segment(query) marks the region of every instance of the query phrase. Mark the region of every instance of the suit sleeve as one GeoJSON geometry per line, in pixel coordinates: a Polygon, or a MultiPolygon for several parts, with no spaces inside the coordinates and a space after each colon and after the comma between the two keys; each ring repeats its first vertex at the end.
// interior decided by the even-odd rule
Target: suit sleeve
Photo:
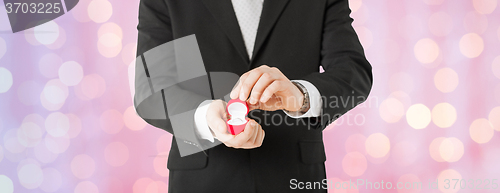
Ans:
{"type": "Polygon", "coordinates": [[[353,20],[349,15],[350,11],[347,0],[327,0],[326,10],[324,18],[321,53],[321,66],[326,70],[322,73],[314,73],[308,75],[302,79],[313,84],[320,92],[322,99],[322,114],[319,118],[319,128],[323,129],[336,119],[367,99],[369,93],[372,85],[372,68],[368,61],[366,60],[363,49],[355,32],[351,24],[353,20]]]}
{"type": "Polygon", "coordinates": [[[136,65],[134,105],[139,116],[152,125],[172,133],[176,137],[178,144],[180,140],[199,147],[184,153],[180,148],[182,154],[186,155],[194,153],[193,151],[201,151],[200,143],[195,133],[195,125],[194,116],[196,108],[205,100],[212,99],[208,76],[205,70],[196,42],[195,36],[173,41],[173,35],[170,17],[168,7],[164,0],[141,0],[139,10],[138,39],[136,65]],[[198,70],[192,68],[193,63],[199,66],[198,70]],[[186,47],[186,42],[189,43],[186,47]],[[192,61],[197,58],[198,60],[192,61]]]}

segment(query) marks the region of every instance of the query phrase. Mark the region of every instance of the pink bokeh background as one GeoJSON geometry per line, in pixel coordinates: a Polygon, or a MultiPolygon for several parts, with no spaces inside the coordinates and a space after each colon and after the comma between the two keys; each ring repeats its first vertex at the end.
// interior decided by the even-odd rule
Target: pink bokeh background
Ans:
{"type": "MultiPolygon", "coordinates": [[[[486,180],[500,182],[500,2],[496,0],[377,0],[351,0],[353,25],[365,49],[366,55],[373,67],[374,83],[370,96],[366,102],[342,117],[324,131],[327,176],[330,183],[360,180],[367,182],[391,182],[394,188],[398,182],[422,182],[422,189],[372,189],[361,186],[357,189],[336,189],[332,186],[329,192],[396,192],[400,193],[435,192],[499,192],[500,188],[485,190],[486,180]],[[482,191],[466,188],[444,189],[444,179],[480,180],[482,191]],[[440,183],[436,190],[427,186],[436,180],[440,183]]],[[[16,34],[0,33],[0,192],[73,192],[77,193],[118,192],[148,193],[167,192],[168,174],[166,163],[172,135],[148,125],[137,116],[133,107],[130,83],[133,72],[136,45],[138,1],[98,0],[82,0],[75,8],[61,17],[43,25],[16,34]]],[[[10,30],[5,8],[0,4],[0,31],[10,30]]]]}

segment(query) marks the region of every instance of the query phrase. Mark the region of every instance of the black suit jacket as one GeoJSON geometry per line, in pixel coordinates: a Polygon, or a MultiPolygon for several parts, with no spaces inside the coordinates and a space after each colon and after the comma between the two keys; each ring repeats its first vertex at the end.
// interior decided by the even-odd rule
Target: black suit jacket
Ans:
{"type": "MultiPolygon", "coordinates": [[[[261,147],[249,150],[229,148],[221,144],[204,152],[181,157],[176,140],[183,140],[187,146],[194,144],[203,146],[207,144],[206,140],[196,138],[193,131],[173,141],[168,160],[170,192],[290,192],[290,179],[301,181],[320,182],[326,177],[324,163],[326,159],[321,131],[331,122],[366,99],[370,91],[372,83],[371,67],[365,56],[357,36],[351,25],[350,11],[347,0],[265,0],[256,39],[253,56],[249,61],[239,26],[230,0],[141,0],[139,9],[138,40],[138,56],[157,46],[181,37],[195,34],[207,72],[230,72],[240,75],[263,64],[278,68],[290,79],[306,80],[315,85],[323,97],[322,117],[295,119],[286,116],[282,111],[269,112],[255,110],[249,116],[261,124],[267,134],[261,147]],[[319,73],[320,65],[324,68],[325,73],[319,73]],[[341,103],[348,100],[347,105],[341,103]]],[[[162,119],[144,119],[154,126],[173,132],[167,115],[162,119]]],[[[176,97],[162,90],[160,97],[165,101],[176,97]]],[[[314,190],[321,193],[327,190],[314,190]]],[[[214,94],[212,89],[212,97],[217,98],[214,94]]],[[[192,126],[185,129],[192,130],[192,126]]],[[[164,105],[168,108],[168,102],[164,105]]]]}

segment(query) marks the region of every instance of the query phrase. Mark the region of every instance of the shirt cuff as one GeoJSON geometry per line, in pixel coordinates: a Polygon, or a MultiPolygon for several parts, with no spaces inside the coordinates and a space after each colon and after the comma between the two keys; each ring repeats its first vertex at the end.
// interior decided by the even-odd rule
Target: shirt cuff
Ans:
{"type": "Polygon", "coordinates": [[[318,89],[311,83],[307,81],[303,80],[292,80],[292,82],[296,82],[302,84],[306,89],[307,94],[308,92],[309,98],[309,102],[310,106],[309,110],[305,113],[302,113],[298,111],[284,111],[284,113],[293,118],[298,118],[315,117],[319,117],[321,114],[322,99],[318,89]]]}
{"type": "Polygon", "coordinates": [[[211,132],[206,119],[207,112],[210,104],[211,104],[212,100],[205,100],[200,104],[196,110],[194,115],[195,125],[195,131],[200,138],[208,140],[212,142],[214,142],[214,138],[212,133],[211,132]]]}

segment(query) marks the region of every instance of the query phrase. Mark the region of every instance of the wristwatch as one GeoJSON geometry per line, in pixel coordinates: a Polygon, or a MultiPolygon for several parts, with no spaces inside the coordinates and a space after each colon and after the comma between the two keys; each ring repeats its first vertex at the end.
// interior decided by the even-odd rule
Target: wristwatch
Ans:
{"type": "Polygon", "coordinates": [[[294,85],[298,87],[301,92],[302,92],[304,97],[302,107],[297,111],[303,114],[307,112],[308,111],[310,106],[309,101],[309,95],[306,88],[301,84],[297,82],[292,82],[294,85]]]}

